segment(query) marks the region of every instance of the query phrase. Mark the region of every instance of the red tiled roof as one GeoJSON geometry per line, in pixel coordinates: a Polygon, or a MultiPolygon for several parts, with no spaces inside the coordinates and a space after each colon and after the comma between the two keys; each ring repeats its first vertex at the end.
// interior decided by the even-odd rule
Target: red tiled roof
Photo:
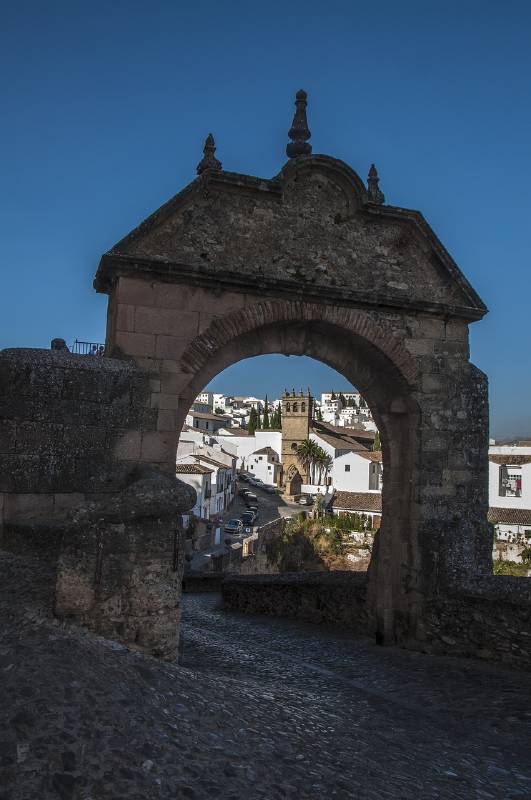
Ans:
{"type": "Polygon", "coordinates": [[[383,459],[381,451],[363,451],[355,453],[364,458],[373,462],[379,462],[381,463],[383,459]]]}
{"type": "Polygon", "coordinates": [[[177,474],[212,474],[213,470],[206,467],[200,464],[186,464],[176,464],[175,470],[177,474]]]}
{"type": "Polygon", "coordinates": [[[381,513],[382,509],[381,493],[335,491],[331,504],[334,509],[345,510],[359,512],[376,512],[381,513]]]}
{"type": "Polygon", "coordinates": [[[488,522],[495,523],[525,525],[531,525],[531,509],[513,508],[490,507],[488,513],[488,522]]]}
{"type": "Polygon", "coordinates": [[[492,454],[488,456],[490,462],[500,465],[522,465],[531,463],[531,455],[511,454],[492,454]]]}

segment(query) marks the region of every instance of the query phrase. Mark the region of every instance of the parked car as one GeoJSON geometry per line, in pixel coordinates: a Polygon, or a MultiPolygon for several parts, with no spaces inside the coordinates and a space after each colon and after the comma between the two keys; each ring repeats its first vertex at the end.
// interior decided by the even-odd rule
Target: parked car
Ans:
{"type": "Polygon", "coordinates": [[[255,521],[258,517],[259,513],[258,507],[253,505],[249,505],[248,507],[248,511],[250,511],[254,512],[255,516],[255,521]]]}
{"type": "Polygon", "coordinates": [[[255,478],[254,481],[254,485],[260,488],[262,488],[265,486],[264,482],[260,479],[259,478],[255,478]]]}
{"type": "Polygon", "coordinates": [[[231,519],[225,524],[224,529],[224,534],[241,534],[243,527],[243,522],[239,519],[231,519]]]}
{"type": "Polygon", "coordinates": [[[250,476],[246,473],[240,473],[238,477],[239,481],[240,481],[244,483],[248,483],[250,479],[250,476]]]}
{"type": "Polygon", "coordinates": [[[265,492],[272,494],[277,492],[277,487],[273,485],[267,484],[266,484],[261,488],[263,488],[265,492]]]}
{"type": "Polygon", "coordinates": [[[245,501],[248,505],[249,502],[257,502],[258,500],[257,495],[249,491],[247,491],[244,496],[245,501]]]}
{"type": "Polygon", "coordinates": [[[243,512],[241,516],[241,520],[244,526],[252,526],[256,518],[256,512],[249,510],[244,512],[243,512]]]}
{"type": "Polygon", "coordinates": [[[313,504],[313,500],[311,496],[307,495],[301,495],[301,496],[298,501],[300,505],[311,505],[313,504]]]}

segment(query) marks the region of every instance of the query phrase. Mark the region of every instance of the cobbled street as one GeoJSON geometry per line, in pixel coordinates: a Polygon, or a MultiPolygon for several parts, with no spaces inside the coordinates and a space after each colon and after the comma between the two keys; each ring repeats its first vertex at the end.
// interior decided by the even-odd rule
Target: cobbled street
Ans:
{"type": "Polygon", "coordinates": [[[2,678],[0,705],[0,800],[143,800],[147,798],[249,800],[352,798],[362,800],[481,800],[531,797],[530,675],[470,660],[435,657],[374,645],[338,631],[285,620],[226,613],[219,608],[219,595],[185,595],[183,602],[183,644],[181,665],[161,663],[85,632],[60,626],[51,617],[45,570],[4,554],[0,564],[5,579],[0,588],[0,674],[2,678]]]}

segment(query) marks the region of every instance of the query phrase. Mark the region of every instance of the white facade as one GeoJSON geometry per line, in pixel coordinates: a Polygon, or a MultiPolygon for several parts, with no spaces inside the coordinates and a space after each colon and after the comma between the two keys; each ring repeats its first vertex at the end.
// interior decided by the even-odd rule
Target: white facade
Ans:
{"type": "Polygon", "coordinates": [[[194,403],[200,404],[206,406],[211,412],[213,409],[214,397],[214,393],[207,391],[203,391],[197,395],[196,399],[195,399],[194,403]]]}
{"type": "MultiPolygon", "coordinates": [[[[531,446],[525,446],[492,444],[489,448],[489,520],[494,524],[497,542],[518,546],[520,554],[523,548],[531,543],[531,446]]],[[[501,556],[501,551],[494,551],[504,560],[519,560],[511,548],[510,555],[501,556]]]]}
{"type": "Polygon", "coordinates": [[[364,456],[356,451],[351,451],[334,459],[331,475],[331,484],[336,491],[358,492],[370,492],[381,493],[383,472],[381,462],[364,456]]]}
{"type": "Polygon", "coordinates": [[[197,496],[196,502],[191,512],[197,517],[204,520],[209,520],[210,516],[211,484],[211,478],[212,470],[199,464],[185,462],[176,464],[176,474],[178,478],[188,485],[195,489],[197,496]]]}
{"type": "Polygon", "coordinates": [[[263,481],[265,484],[278,486],[282,469],[278,452],[269,447],[265,447],[250,454],[247,459],[247,471],[255,477],[263,481]]]}

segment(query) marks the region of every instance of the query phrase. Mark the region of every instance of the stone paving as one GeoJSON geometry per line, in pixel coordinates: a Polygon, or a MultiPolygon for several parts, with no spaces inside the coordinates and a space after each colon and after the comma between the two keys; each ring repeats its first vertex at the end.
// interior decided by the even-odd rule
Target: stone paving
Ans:
{"type": "Polygon", "coordinates": [[[161,663],[91,634],[54,623],[50,611],[49,574],[41,567],[4,554],[0,559],[0,677],[0,800],[144,800],[148,799],[293,800],[477,800],[531,798],[530,675],[469,660],[438,658],[387,648],[331,630],[285,620],[229,614],[220,610],[217,595],[184,595],[182,664],[161,663]]]}

